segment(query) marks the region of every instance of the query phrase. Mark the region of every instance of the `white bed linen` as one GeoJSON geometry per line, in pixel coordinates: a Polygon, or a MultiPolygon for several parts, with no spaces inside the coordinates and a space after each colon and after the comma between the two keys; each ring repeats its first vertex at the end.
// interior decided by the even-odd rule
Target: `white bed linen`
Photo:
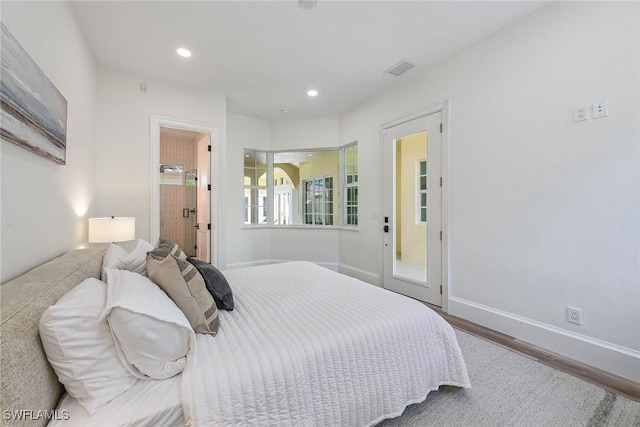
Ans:
{"type": "Polygon", "coordinates": [[[165,380],[147,380],[139,379],[134,385],[91,416],[74,398],[65,393],[57,409],[58,418],[63,418],[64,410],[69,415],[67,420],[51,421],[47,426],[62,427],[105,427],[128,426],[161,426],[165,427],[185,425],[181,406],[180,385],[181,377],[179,375],[165,380]]]}
{"type": "Polygon", "coordinates": [[[294,262],[224,272],[234,292],[235,310],[221,319],[220,333],[214,338],[198,334],[195,363],[189,364],[182,375],[182,395],[186,426],[236,425],[325,425],[366,426],[401,414],[406,405],[424,400],[427,394],[444,384],[465,387],[470,386],[465,364],[453,328],[424,304],[307,262],[294,262]]]}
{"type": "Polygon", "coordinates": [[[220,328],[216,337],[196,333],[196,357],[181,375],[165,380],[138,380],[134,386],[91,417],[73,398],[66,394],[57,410],[69,410],[70,419],[62,422],[51,422],[51,426],[180,426],[186,424],[192,426],[233,426],[330,425],[361,426],[372,425],[384,419],[400,415],[407,405],[425,400],[427,394],[442,385],[470,386],[465,364],[452,328],[440,316],[419,302],[306,262],[296,262],[224,271],[234,293],[235,311],[220,311],[220,328]]]}

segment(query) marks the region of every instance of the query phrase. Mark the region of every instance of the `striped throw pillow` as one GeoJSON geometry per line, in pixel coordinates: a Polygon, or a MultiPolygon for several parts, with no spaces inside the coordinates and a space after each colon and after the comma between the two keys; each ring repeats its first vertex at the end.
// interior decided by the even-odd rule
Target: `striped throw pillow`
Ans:
{"type": "Polygon", "coordinates": [[[149,252],[147,252],[147,255],[150,255],[159,260],[165,258],[170,255],[172,255],[178,258],[185,260],[188,258],[184,252],[179,246],[179,245],[171,241],[163,239],[159,239],[155,247],[149,252]]]}
{"type": "Polygon", "coordinates": [[[167,294],[181,310],[189,321],[195,332],[216,335],[219,327],[219,314],[214,300],[207,290],[203,279],[199,272],[187,261],[172,255],[158,259],[150,253],[147,259],[147,271],[150,279],[163,289],[167,294]]]}

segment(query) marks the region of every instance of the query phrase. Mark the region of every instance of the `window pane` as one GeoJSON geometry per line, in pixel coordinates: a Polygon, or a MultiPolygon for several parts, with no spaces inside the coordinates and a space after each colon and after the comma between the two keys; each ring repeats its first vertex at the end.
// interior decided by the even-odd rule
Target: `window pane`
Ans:
{"type": "Polygon", "coordinates": [[[267,191],[266,180],[266,167],[267,153],[258,151],[245,149],[244,154],[244,224],[257,224],[266,223],[266,217],[267,213],[266,204],[267,191]]]}
{"type": "MultiPolygon", "coordinates": [[[[246,168],[245,166],[244,173],[245,181],[245,185],[252,185],[252,184],[253,183],[257,183],[256,170],[252,168],[246,168]]],[[[256,185],[257,184],[253,184],[254,185],[256,185]]]]}
{"type": "Polygon", "coordinates": [[[343,212],[344,218],[343,220],[346,225],[357,225],[357,202],[358,162],[357,149],[358,151],[357,143],[344,148],[344,163],[345,165],[343,185],[344,203],[343,212]]]}
{"type": "MultiPolygon", "coordinates": [[[[336,197],[346,198],[346,188],[335,188],[338,183],[346,185],[348,179],[350,189],[354,189],[357,182],[357,146],[353,145],[344,149],[318,150],[306,150],[268,153],[255,150],[245,150],[244,167],[244,186],[249,192],[245,201],[245,222],[251,224],[266,223],[268,214],[272,212],[273,225],[303,224],[330,225],[349,222],[354,224],[358,219],[345,219],[335,220],[343,205],[336,197]],[[272,176],[273,194],[268,194],[271,205],[267,207],[267,173],[272,176]],[[267,160],[273,158],[273,176],[267,169],[267,160]],[[344,155],[344,170],[340,169],[342,155],[344,155]]],[[[348,197],[350,204],[357,205],[357,194],[351,190],[348,197]]]]}
{"type": "Polygon", "coordinates": [[[426,161],[421,161],[420,164],[420,175],[426,175],[426,170],[427,168],[426,161]]]}
{"type": "MultiPolygon", "coordinates": [[[[273,154],[274,170],[274,177],[278,178],[280,185],[286,184],[285,186],[289,192],[291,209],[287,224],[323,224],[328,221],[325,217],[327,208],[326,204],[329,200],[334,203],[334,178],[340,172],[340,150],[307,150],[284,152],[277,152],[273,154]]],[[[274,223],[283,225],[283,221],[276,221],[280,216],[279,212],[274,212],[274,223]]],[[[273,191],[279,193],[280,187],[273,191]]]]}
{"type": "Polygon", "coordinates": [[[325,183],[326,187],[332,189],[333,187],[333,179],[332,177],[329,177],[325,178],[325,183]]]}
{"type": "Polygon", "coordinates": [[[267,177],[266,173],[266,169],[260,168],[256,170],[256,175],[258,178],[258,185],[261,186],[267,186],[267,180],[266,182],[267,177]]]}
{"type": "Polygon", "coordinates": [[[421,176],[420,179],[420,189],[422,190],[426,190],[427,188],[427,177],[425,176],[421,176]]]}

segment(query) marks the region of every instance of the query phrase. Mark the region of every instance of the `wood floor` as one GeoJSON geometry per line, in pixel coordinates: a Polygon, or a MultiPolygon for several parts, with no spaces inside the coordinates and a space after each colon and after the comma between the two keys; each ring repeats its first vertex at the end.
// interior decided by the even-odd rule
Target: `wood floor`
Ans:
{"type": "Polygon", "coordinates": [[[522,341],[515,338],[443,312],[439,308],[429,305],[455,328],[459,329],[515,351],[541,363],[599,386],[603,388],[636,401],[640,402],[640,383],[633,381],[581,363],[522,341]]]}

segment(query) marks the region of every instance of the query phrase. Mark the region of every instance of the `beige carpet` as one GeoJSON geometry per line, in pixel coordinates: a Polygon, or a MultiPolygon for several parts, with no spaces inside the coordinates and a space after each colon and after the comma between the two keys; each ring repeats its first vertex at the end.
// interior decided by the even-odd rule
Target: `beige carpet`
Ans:
{"type": "Polygon", "coordinates": [[[631,400],[541,364],[527,357],[456,329],[471,381],[471,390],[447,386],[429,394],[424,402],[408,406],[400,417],[383,421],[379,427],[412,426],[450,426],[454,427],[477,426],[537,426],[552,427],[590,426],[640,427],[640,403],[631,400]]]}

